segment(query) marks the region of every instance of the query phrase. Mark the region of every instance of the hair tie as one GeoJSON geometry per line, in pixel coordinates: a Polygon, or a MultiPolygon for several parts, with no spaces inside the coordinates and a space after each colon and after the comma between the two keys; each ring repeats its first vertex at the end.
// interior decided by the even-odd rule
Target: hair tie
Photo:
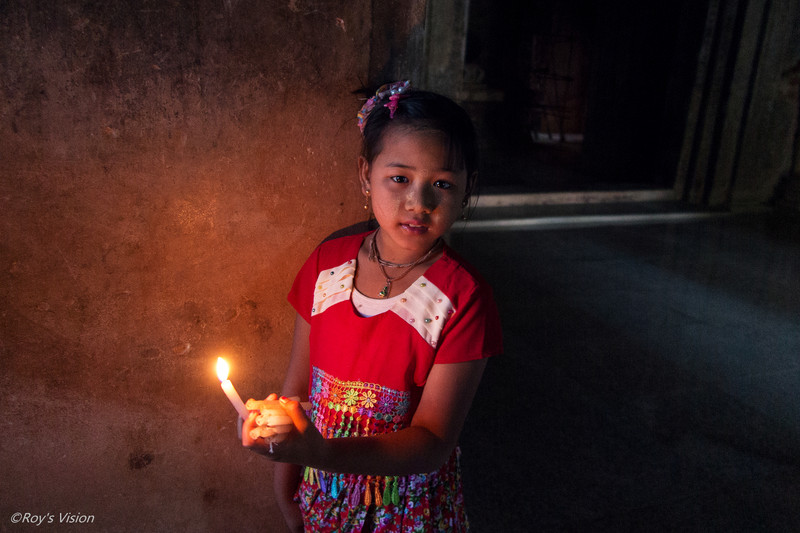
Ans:
{"type": "Polygon", "coordinates": [[[394,119],[394,114],[397,109],[400,98],[407,95],[403,94],[411,89],[411,83],[408,79],[403,81],[399,81],[389,84],[382,85],[376,92],[375,96],[369,98],[357,114],[358,122],[358,126],[362,134],[363,134],[367,118],[374,108],[377,103],[389,97],[389,102],[383,105],[390,110],[390,119],[394,119]]]}

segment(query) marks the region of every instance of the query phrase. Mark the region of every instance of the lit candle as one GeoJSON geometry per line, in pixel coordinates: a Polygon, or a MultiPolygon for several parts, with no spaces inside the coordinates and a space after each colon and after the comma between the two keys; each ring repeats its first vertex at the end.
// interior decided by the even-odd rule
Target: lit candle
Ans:
{"type": "Polygon", "coordinates": [[[247,419],[249,413],[237,392],[228,378],[229,366],[225,360],[219,357],[217,363],[217,374],[220,381],[222,389],[225,393],[231,403],[243,419],[247,419]]]}

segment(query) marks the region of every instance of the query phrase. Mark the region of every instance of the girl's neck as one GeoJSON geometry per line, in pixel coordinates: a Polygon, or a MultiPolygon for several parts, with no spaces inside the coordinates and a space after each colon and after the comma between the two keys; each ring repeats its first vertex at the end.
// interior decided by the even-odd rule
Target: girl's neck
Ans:
{"type": "MultiPolygon", "coordinates": [[[[355,276],[355,287],[363,294],[370,298],[379,299],[390,298],[402,293],[432,265],[436,262],[442,254],[441,240],[429,252],[423,252],[423,255],[411,258],[409,266],[401,267],[382,266],[378,260],[378,255],[382,256],[382,247],[377,254],[373,251],[375,232],[364,239],[359,250],[358,261],[355,276]]],[[[399,263],[403,265],[407,263],[399,263]]]]}
{"type": "Polygon", "coordinates": [[[439,255],[439,249],[443,243],[442,238],[437,239],[429,249],[420,252],[416,251],[402,250],[392,249],[387,243],[379,227],[373,234],[370,239],[370,260],[375,261],[379,259],[383,265],[392,268],[406,268],[412,265],[427,264],[431,258],[435,260],[439,255]]]}

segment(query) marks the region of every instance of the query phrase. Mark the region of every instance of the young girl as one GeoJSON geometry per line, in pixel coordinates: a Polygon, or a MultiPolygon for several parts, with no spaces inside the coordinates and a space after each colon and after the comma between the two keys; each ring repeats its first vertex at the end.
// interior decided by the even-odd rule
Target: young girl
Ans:
{"type": "Polygon", "coordinates": [[[475,135],[470,119],[460,107],[443,96],[412,89],[407,81],[382,87],[357,114],[364,141],[358,164],[359,178],[368,208],[370,201],[379,229],[326,241],[315,250],[298,274],[288,298],[297,312],[291,358],[280,401],[295,425],[288,437],[277,445],[248,436],[255,423],[255,412],[244,422],[242,444],[275,460],[275,491],[289,528],[294,531],[465,531],[468,527],[462,496],[457,440],[489,356],[501,352],[500,322],[490,289],[482,278],[444,243],[442,237],[465,210],[476,181],[477,156],[475,135]],[[310,412],[306,413],[292,395],[311,400],[310,412]]]}

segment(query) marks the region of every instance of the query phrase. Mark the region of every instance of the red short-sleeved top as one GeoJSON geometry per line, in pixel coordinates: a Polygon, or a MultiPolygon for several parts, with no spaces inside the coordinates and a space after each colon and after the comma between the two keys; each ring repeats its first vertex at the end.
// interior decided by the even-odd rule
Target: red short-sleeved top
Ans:
{"type": "MultiPolygon", "coordinates": [[[[433,364],[464,362],[499,354],[502,349],[500,321],[490,287],[472,268],[445,245],[443,255],[404,291],[388,311],[367,318],[357,313],[351,300],[359,250],[367,233],[323,242],[311,255],[298,273],[288,298],[295,309],[310,325],[310,360],[309,395],[312,406],[311,419],[324,438],[357,437],[398,431],[409,425],[433,364]]],[[[406,476],[354,476],[306,468],[297,496],[308,531],[361,531],[365,521],[371,521],[370,530],[377,532],[404,531],[464,531],[466,524],[458,462],[458,449],[437,472],[406,476]]]]}
{"type": "Polygon", "coordinates": [[[500,354],[502,347],[499,315],[489,286],[476,271],[447,246],[438,260],[406,290],[389,311],[372,317],[363,317],[356,312],[351,301],[357,255],[366,233],[325,242],[314,251],[299,272],[289,295],[289,301],[300,315],[311,325],[311,364],[340,379],[379,383],[392,389],[410,391],[416,387],[423,387],[432,364],[462,362],[500,354]]]}

